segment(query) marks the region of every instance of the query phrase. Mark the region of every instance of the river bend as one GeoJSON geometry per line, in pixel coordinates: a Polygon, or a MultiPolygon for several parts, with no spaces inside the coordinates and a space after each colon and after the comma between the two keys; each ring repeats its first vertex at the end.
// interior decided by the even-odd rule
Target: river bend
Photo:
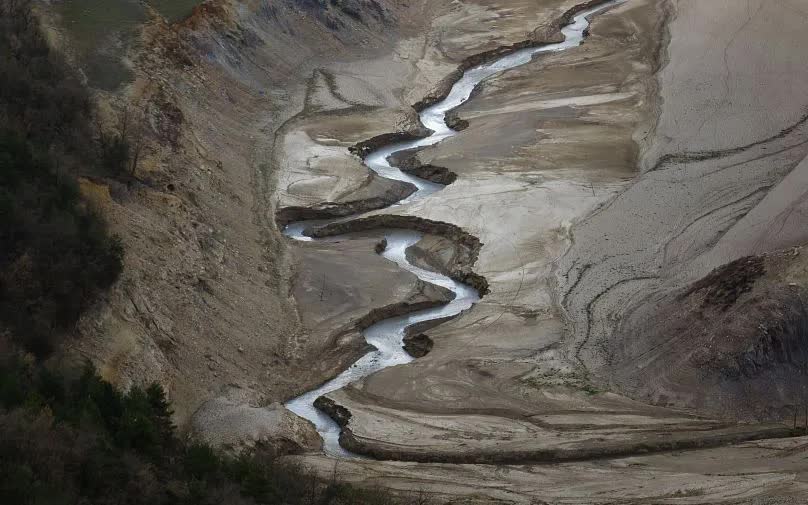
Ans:
{"type": "MultiPolygon", "coordinates": [[[[479,299],[479,293],[471,287],[438,273],[420,268],[410,263],[406,257],[406,250],[420,240],[422,233],[406,230],[383,230],[388,246],[383,256],[424,281],[447,288],[455,294],[455,298],[445,305],[383,320],[367,328],[363,333],[364,339],[376,349],[365,355],[336,377],[317,388],[289,401],[285,405],[288,409],[313,423],[324,440],[324,451],[332,457],[358,457],[339,446],[340,427],[330,417],[315,407],[314,402],[318,397],[346,386],[385,368],[410,362],[414,359],[403,350],[402,343],[407,328],[414,324],[454,316],[472,307],[479,299]]],[[[538,54],[562,51],[580,45],[584,40],[589,23],[589,17],[626,0],[611,0],[577,14],[569,24],[561,29],[565,37],[563,42],[521,49],[493,61],[471,68],[454,84],[446,98],[420,112],[421,123],[433,132],[427,137],[410,141],[392,143],[369,153],[365,160],[366,165],[380,176],[413,184],[418,190],[396,205],[404,204],[428,197],[441,190],[445,186],[410,175],[391,165],[387,159],[396,152],[434,145],[456,134],[446,123],[446,114],[468,100],[476,86],[493,75],[528,63],[538,54]]],[[[297,240],[306,241],[313,240],[304,234],[304,230],[326,224],[330,221],[305,221],[289,224],[284,231],[287,236],[297,240]]]]}

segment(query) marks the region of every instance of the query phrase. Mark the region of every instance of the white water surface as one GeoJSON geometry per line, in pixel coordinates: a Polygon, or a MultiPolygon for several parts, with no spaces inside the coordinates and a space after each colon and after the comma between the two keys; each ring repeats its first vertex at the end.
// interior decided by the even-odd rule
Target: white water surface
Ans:
{"type": "MultiPolygon", "coordinates": [[[[318,397],[346,386],[385,368],[410,362],[414,359],[402,349],[402,343],[407,328],[416,323],[454,316],[469,308],[480,299],[476,290],[441,274],[419,268],[409,263],[406,258],[406,249],[418,242],[422,236],[419,232],[404,230],[385,230],[388,247],[383,256],[416,275],[419,279],[451,290],[457,296],[446,305],[380,321],[364,331],[363,336],[376,350],[364,356],[331,381],[286,403],[288,409],[313,423],[324,440],[324,451],[330,456],[348,458],[359,457],[341,447],[338,442],[340,427],[329,417],[312,405],[318,397]]],[[[589,17],[626,0],[613,0],[582,12],[574,17],[572,22],[561,29],[565,37],[563,42],[518,50],[489,63],[482,64],[467,70],[453,87],[445,99],[423,110],[420,114],[421,123],[434,132],[426,138],[390,144],[371,152],[365,159],[366,165],[382,177],[411,183],[419,189],[398,204],[402,204],[430,196],[445,186],[410,175],[391,165],[387,160],[391,155],[400,151],[434,145],[458,133],[446,125],[446,114],[466,101],[479,83],[496,74],[528,63],[538,54],[562,51],[580,45],[584,39],[589,17]]],[[[291,223],[283,232],[292,239],[309,241],[313,239],[304,234],[306,229],[315,228],[336,220],[291,223]]]]}

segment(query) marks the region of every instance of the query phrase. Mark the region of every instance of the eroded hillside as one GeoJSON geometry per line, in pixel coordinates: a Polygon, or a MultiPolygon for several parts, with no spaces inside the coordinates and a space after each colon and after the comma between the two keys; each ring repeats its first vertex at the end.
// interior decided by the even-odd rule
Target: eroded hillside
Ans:
{"type": "MultiPolygon", "coordinates": [[[[393,206],[415,188],[377,175],[357,156],[394,139],[424,136],[416,111],[442,97],[465,68],[512,48],[559,40],[561,27],[581,0],[255,1],[207,1],[180,22],[149,16],[128,52],[135,78],[118,92],[100,94],[112,111],[126,101],[141,112],[149,143],[130,183],[86,181],[127,246],[125,273],[106,303],[84,319],[76,352],[98,363],[104,376],[123,386],[157,379],[167,387],[179,421],[211,437],[230,438],[229,425],[250,436],[279,415],[254,410],[289,399],[335,376],[368,350],[360,331],[384,317],[447,301],[448,296],[376,254],[383,226],[416,229],[425,235],[407,254],[412,263],[470,281],[486,296],[456,319],[415,331],[429,352],[407,365],[391,367],[331,394],[322,403],[343,427],[342,443],[353,451],[385,460],[341,462],[344,477],[359,482],[484,502],[633,503],[743,503],[763,496],[784,504],[807,494],[803,438],[743,444],[745,440],[793,435],[792,416],[805,402],[806,327],[803,213],[805,142],[804,8],[795,2],[745,1],[627,0],[596,15],[584,45],[541,57],[487,79],[449,118],[461,134],[395,160],[409,171],[450,185],[426,198],[393,206]],[[281,226],[296,220],[357,214],[363,216],[321,229],[313,242],[293,242],[282,235],[281,226]],[[692,449],[641,458],[638,453],[692,449]]],[[[300,460],[326,472],[334,461],[311,453],[300,460]]],[[[298,419],[290,428],[310,438],[310,427],[298,419]]],[[[318,442],[301,442],[314,454],[318,442]]]]}
{"type": "Polygon", "coordinates": [[[802,180],[807,152],[805,121],[808,92],[795,84],[807,76],[797,54],[806,13],[773,2],[755,1],[735,9],[727,1],[698,6],[689,2],[673,2],[676,15],[671,22],[667,60],[659,76],[661,103],[656,128],[645,138],[640,175],[625,192],[575,229],[575,245],[560,264],[565,305],[575,323],[574,350],[605,383],[641,399],[746,419],[786,419],[805,403],[804,260],[799,251],[808,237],[799,222],[805,204],[802,180]],[[776,33],[771,44],[759,34],[776,33]],[[710,26],[709,37],[694,37],[710,26]]]}

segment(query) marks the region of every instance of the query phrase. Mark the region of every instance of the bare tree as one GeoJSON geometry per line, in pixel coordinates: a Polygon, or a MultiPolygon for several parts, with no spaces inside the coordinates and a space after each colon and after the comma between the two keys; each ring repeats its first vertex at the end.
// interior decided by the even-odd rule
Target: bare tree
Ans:
{"type": "Polygon", "coordinates": [[[418,494],[414,498],[412,502],[413,505],[429,505],[430,500],[429,496],[423,488],[418,490],[418,494]]]}
{"type": "Polygon", "coordinates": [[[104,169],[114,175],[127,175],[131,177],[135,176],[137,168],[145,142],[145,115],[141,107],[134,107],[127,104],[118,112],[116,124],[111,132],[105,128],[99,115],[95,119],[99,145],[104,169]]]}

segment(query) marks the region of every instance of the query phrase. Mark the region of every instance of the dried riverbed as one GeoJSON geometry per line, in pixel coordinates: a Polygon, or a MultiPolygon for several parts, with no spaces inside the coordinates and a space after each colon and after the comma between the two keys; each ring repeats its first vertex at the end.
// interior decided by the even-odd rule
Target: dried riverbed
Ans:
{"type": "MultiPolygon", "coordinates": [[[[434,320],[444,320],[470,308],[479,298],[479,292],[472,287],[439,273],[419,268],[408,260],[406,250],[420,242],[423,235],[415,231],[389,230],[384,233],[387,246],[383,253],[384,257],[417,276],[420,280],[449,289],[456,297],[450,302],[442,306],[384,320],[369,327],[363,333],[366,341],[376,349],[365,355],[334,379],[286,403],[290,410],[314,423],[324,440],[325,453],[334,456],[350,456],[339,444],[340,425],[315,406],[316,400],[323,395],[335,391],[385,368],[410,362],[413,358],[403,350],[402,343],[408,328],[416,324],[434,320]]],[[[591,7],[576,15],[568,25],[562,28],[564,38],[562,42],[517,50],[491,62],[484,63],[466,70],[444,98],[422,110],[419,115],[421,123],[432,132],[429,136],[418,139],[392,143],[369,152],[365,157],[365,164],[381,177],[411,184],[418,189],[399,203],[404,204],[429,197],[442,189],[443,185],[414,176],[392,165],[389,160],[395,154],[438,144],[458,133],[447,124],[447,114],[468,100],[475,88],[486,79],[503,71],[526,64],[538,54],[563,51],[581,44],[589,26],[588,18],[625,0],[614,0],[591,7]]],[[[288,224],[284,233],[293,239],[308,241],[316,228],[328,227],[329,221],[303,222],[288,224]]]]}

